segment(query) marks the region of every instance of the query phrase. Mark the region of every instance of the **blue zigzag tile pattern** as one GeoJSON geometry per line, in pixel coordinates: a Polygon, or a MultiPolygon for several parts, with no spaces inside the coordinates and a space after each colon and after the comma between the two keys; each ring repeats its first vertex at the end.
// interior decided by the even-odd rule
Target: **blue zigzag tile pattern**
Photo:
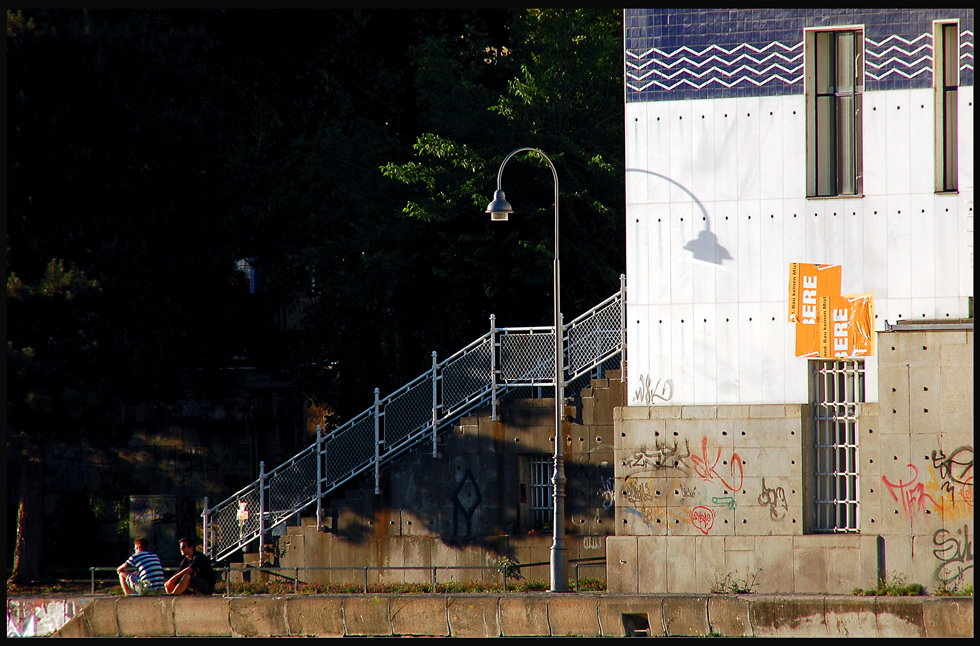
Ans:
{"type": "Polygon", "coordinates": [[[973,9],[939,9],[923,10],[869,9],[626,9],[626,92],[628,102],[770,95],[803,94],[803,30],[809,28],[856,26],[864,29],[865,55],[865,91],[932,87],[933,78],[933,21],[957,19],[960,26],[960,85],[973,85],[973,9]]]}
{"type": "Polygon", "coordinates": [[[714,45],[698,50],[683,46],[672,51],[653,48],[642,52],[626,51],[628,88],[641,93],[652,88],[668,91],[679,89],[732,88],[740,85],[762,87],[771,84],[789,86],[802,83],[803,69],[803,42],[789,45],[775,42],[758,47],[745,43],[729,48],[714,45]]]}

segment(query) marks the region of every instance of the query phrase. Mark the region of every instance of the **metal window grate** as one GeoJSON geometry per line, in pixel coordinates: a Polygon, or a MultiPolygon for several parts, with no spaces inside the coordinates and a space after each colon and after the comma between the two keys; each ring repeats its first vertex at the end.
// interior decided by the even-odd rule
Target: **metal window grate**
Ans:
{"type": "Polygon", "coordinates": [[[858,423],[859,405],[864,401],[865,385],[864,363],[856,360],[832,361],[813,361],[813,379],[812,386],[815,428],[816,474],[816,531],[830,533],[859,532],[860,518],[858,423]]]}
{"type": "Polygon", "coordinates": [[[553,512],[553,457],[534,457],[529,459],[530,472],[531,478],[529,504],[532,522],[535,527],[542,527],[551,523],[553,512]]]}

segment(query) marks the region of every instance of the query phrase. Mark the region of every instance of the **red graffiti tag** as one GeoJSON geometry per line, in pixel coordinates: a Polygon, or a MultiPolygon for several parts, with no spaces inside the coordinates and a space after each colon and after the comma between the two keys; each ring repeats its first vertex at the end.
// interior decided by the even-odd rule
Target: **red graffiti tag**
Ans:
{"type": "Polygon", "coordinates": [[[882,480],[889,490],[895,501],[901,500],[906,515],[911,519],[916,511],[921,512],[925,511],[926,500],[930,500],[933,506],[938,506],[937,501],[925,491],[925,485],[921,482],[916,484],[919,474],[917,468],[912,464],[908,464],[914,473],[913,477],[907,482],[900,479],[897,484],[891,482],[883,475],[882,480]]]}
{"type": "Polygon", "coordinates": [[[721,458],[722,448],[718,448],[713,463],[709,464],[707,444],[708,440],[705,436],[702,440],[702,456],[691,455],[691,460],[693,461],[696,473],[706,481],[711,481],[716,478],[729,489],[736,490],[741,488],[743,481],[743,473],[742,464],[739,455],[733,452],[729,467],[731,483],[727,481],[715,469],[721,458]]]}
{"type": "Polygon", "coordinates": [[[704,534],[707,535],[709,530],[712,528],[714,520],[714,513],[709,507],[699,506],[691,510],[691,523],[704,534]]]}

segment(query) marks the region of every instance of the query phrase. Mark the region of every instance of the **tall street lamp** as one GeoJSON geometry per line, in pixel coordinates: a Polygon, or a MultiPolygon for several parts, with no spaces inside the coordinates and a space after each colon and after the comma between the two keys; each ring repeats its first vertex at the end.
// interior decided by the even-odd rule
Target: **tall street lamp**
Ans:
{"type": "Polygon", "coordinates": [[[555,347],[554,368],[555,400],[555,445],[553,479],[553,543],[551,549],[551,591],[556,592],[568,591],[568,564],[565,544],[564,519],[565,479],[564,468],[564,444],[562,432],[564,389],[563,349],[560,298],[558,177],[554,164],[541,150],[526,147],[514,150],[505,157],[498,172],[497,187],[493,200],[485,211],[491,214],[491,221],[507,221],[509,214],[513,212],[511,205],[506,201],[504,192],[501,188],[502,173],[507,162],[516,154],[522,152],[532,152],[541,156],[550,166],[554,179],[554,202],[555,218],[553,278],[555,347]]]}

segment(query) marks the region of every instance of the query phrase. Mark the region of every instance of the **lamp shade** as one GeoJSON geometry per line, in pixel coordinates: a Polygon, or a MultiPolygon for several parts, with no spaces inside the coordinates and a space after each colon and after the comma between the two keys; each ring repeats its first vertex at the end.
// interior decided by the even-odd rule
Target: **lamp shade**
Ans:
{"type": "Polygon", "coordinates": [[[511,205],[506,201],[504,191],[498,189],[495,193],[493,201],[487,207],[486,212],[491,214],[491,221],[508,221],[508,214],[513,212],[511,205]]]}

